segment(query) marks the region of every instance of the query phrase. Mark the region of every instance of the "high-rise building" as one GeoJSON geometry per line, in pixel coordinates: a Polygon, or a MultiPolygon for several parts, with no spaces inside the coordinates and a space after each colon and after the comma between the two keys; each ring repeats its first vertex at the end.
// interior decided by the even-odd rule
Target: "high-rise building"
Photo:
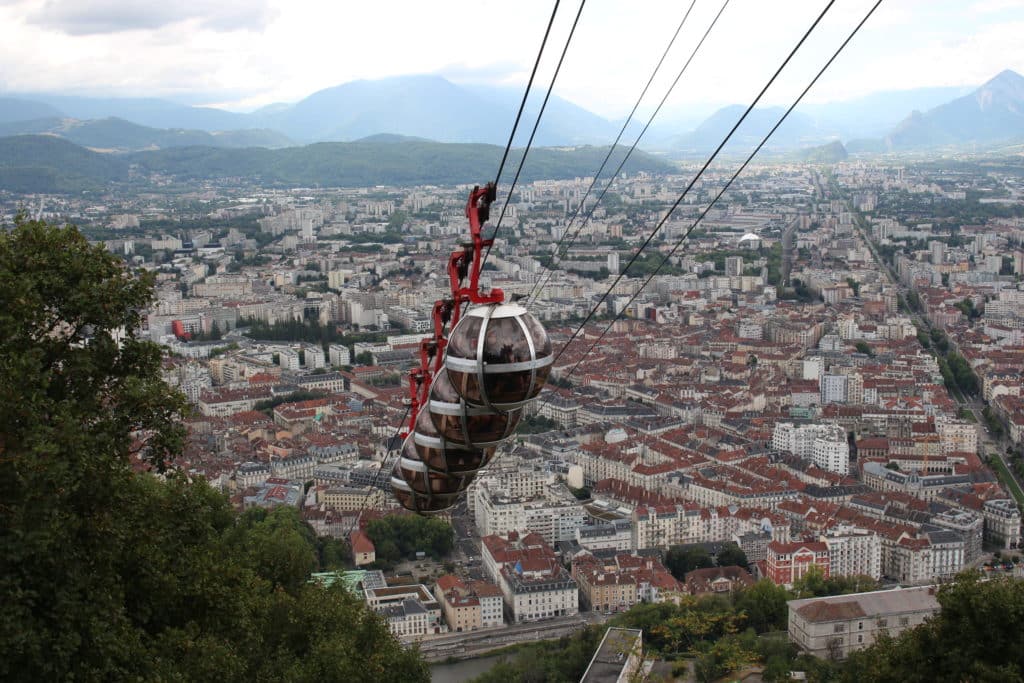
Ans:
{"type": "Polygon", "coordinates": [[[351,354],[349,349],[347,346],[340,344],[331,344],[328,349],[330,365],[335,366],[351,365],[351,354]]]}
{"type": "Polygon", "coordinates": [[[820,381],[821,404],[836,403],[845,403],[847,399],[848,376],[844,375],[823,374],[820,381]]]}
{"type": "Polygon", "coordinates": [[[876,533],[863,529],[846,525],[841,525],[828,531],[819,538],[828,548],[831,576],[846,576],[865,575],[877,580],[881,578],[882,555],[881,540],[876,533]]]}
{"type": "Polygon", "coordinates": [[[732,277],[741,275],[743,271],[744,261],[741,256],[730,256],[725,259],[725,275],[732,277]]]}
{"type": "Polygon", "coordinates": [[[612,251],[607,255],[607,264],[606,266],[610,274],[614,276],[619,274],[620,266],[620,258],[618,252],[612,251]]]}

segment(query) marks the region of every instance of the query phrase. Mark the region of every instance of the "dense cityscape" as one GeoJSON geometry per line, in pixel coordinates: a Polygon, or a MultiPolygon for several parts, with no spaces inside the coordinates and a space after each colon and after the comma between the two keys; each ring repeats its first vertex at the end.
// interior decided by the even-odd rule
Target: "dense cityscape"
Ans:
{"type": "Polygon", "coordinates": [[[447,288],[442,257],[464,240],[466,186],[269,189],[218,183],[170,194],[105,195],[101,203],[58,196],[4,196],[6,221],[19,211],[57,223],[69,222],[134,268],[155,273],[156,289],[138,333],[164,347],[163,375],[190,403],[185,446],[170,467],[207,480],[239,509],[291,507],[337,553],[314,577],[351,586],[404,643],[417,643],[429,660],[476,655],[523,640],[564,636],[583,624],[612,620],[639,604],[683,603],[695,596],[748,590],[760,580],[794,592],[779,626],[804,653],[838,659],[872,643],[880,629],[895,635],[938,611],[934,587],[964,572],[1024,574],[1020,556],[1024,426],[1024,219],[1019,215],[1021,176],[996,164],[970,159],[956,162],[765,163],[749,170],[705,219],[693,225],[725,175],[707,174],[644,253],[637,248],[685,186],[694,169],[670,175],[634,174],[618,178],[599,205],[584,197],[593,178],[532,182],[515,190],[484,273],[486,284],[523,297],[560,349],[548,386],[495,462],[477,476],[459,508],[423,523],[454,529],[437,537],[396,524],[388,476],[408,405],[407,371],[418,362],[419,340],[431,329],[430,306],[447,288]],[[854,582],[856,596],[815,594],[812,581],[854,582]]]}
{"type": "Polygon", "coordinates": [[[480,3],[324,3],[313,0],[194,0],[168,5],[120,0],[5,0],[0,3],[0,664],[0,681],[210,681],[239,683],[1024,683],[1024,43],[1024,1],[689,0],[480,3]]]}

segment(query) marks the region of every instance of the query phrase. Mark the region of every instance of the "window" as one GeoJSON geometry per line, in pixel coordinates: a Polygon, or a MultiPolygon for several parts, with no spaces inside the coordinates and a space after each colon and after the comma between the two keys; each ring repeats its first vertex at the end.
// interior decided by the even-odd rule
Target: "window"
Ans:
{"type": "Polygon", "coordinates": [[[881,628],[883,628],[887,627],[887,619],[885,618],[879,618],[877,621],[877,626],[881,628]]]}
{"type": "Polygon", "coordinates": [[[857,642],[859,643],[863,643],[863,635],[858,635],[857,638],[857,642]]]}
{"type": "Polygon", "coordinates": [[[862,621],[858,623],[858,630],[863,630],[863,623],[862,621]]]}
{"type": "Polygon", "coordinates": [[[845,631],[846,629],[846,624],[842,623],[839,623],[834,625],[834,633],[841,633],[845,631]]]}
{"type": "Polygon", "coordinates": [[[910,621],[909,617],[903,616],[905,617],[900,617],[899,622],[900,626],[904,626],[904,627],[909,625],[910,621]]]}

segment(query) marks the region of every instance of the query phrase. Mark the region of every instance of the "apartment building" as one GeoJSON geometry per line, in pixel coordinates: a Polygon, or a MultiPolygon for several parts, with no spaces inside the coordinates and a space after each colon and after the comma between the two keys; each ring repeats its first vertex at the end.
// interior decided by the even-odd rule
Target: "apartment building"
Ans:
{"type": "Polygon", "coordinates": [[[533,533],[520,537],[518,533],[512,532],[505,537],[490,535],[482,538],[482,551],[484,568],[502,591],[506,611],[509,615],[511,624],[542,620],[554,617],[574,615],[578,613],[578,585],[561,565],[550,546],[539,534],[533,533]]]}
{"type": "Polygon", "coordinates": [[[541,495],[530,497],[509,496],[495,490],[487,481],[477,486],[474,497],[474,511],[477,527],[481,535],[505,535],[513,531],[540,534],[550,545],[560,541],[575,540],[577,531],[586,523],[586,512],[565,488],[554,486],[547,487],[541,495]]]}
{"type": "Polygon", "coordinates": [[[778,585],[790,586],[797,580],[801,578],[813,567],[818,567],[827,579],[830,575],[830,560],[828,546],[822,542],[801,542],[783,543],[774,540],[767,547],[766,567],[767,577],[778,585]]]}
{"type": "Polygon", "coordinates": [[[503,602],[501,590],[492,583],[471,580],[465,581],[455,575],[444,575],[438,579],[434,592],[445,616],[449,629],[454,632],[464,632],[503,625],[503,602]]]}
{"type": "Polygon", "coordinates": [[[834,576],[844,576],[865,575],[877,580],[882,577],[882,550],[880,537],[871,531],[847,525],[840,525],[829,530],[820,536],[820,541],[826,545],[829,560],[830,574],[834,576]]]}

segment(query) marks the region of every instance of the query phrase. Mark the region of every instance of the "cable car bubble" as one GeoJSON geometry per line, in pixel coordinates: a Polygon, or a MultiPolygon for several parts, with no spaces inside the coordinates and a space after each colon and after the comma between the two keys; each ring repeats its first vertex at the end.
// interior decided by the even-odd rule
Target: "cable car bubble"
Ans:
{"type": "Polygon", "coordinates": [[[514,303],[473,306],[462,317],[449,336],[444,365],[448,376],[459,395],[470,405],[486,407],[496,411],[506,411],[521,407],[538,395],[546,382],[554,360],[550,338],[541,323],[521,305],[514,303]]]}

